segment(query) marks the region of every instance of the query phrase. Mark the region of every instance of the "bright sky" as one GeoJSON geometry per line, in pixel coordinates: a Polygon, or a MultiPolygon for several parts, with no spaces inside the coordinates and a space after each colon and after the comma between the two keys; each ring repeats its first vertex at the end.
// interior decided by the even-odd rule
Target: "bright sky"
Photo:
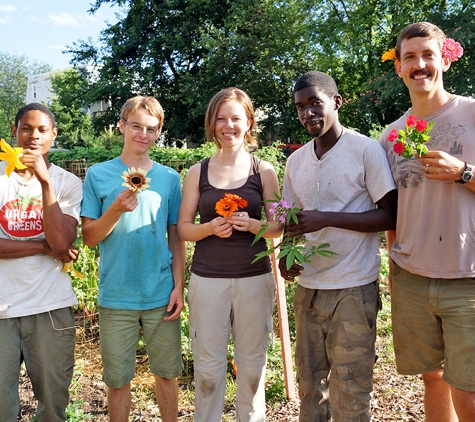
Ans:
{"type": "Polygon", "coordinates": [[[70,66],[71,55],[62,53],[66,46],[72,46],[73,42],[81,39],[86,41],[91,36],[93,41],[97,45],[101,30],[107,27],[106,21],[112,24],[118,22],[115,13],[120,11],[117,6],[112,7],[107,3],[103,5],[92,16],[88,11],[93,0],[0,0],[0,51],[8,54],[25,55],[30,63],[34,61],[50,64],[54,70],[64,69],[70,66]]]}

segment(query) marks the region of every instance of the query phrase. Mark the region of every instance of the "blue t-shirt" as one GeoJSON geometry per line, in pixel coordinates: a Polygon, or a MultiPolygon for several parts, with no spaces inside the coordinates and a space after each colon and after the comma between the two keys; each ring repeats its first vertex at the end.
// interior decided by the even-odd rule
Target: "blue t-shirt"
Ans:
{"type": "MultiPolygon", "coordinates": [[[[172,255],[167,243],[167,226],[177,224],[181,195],[180,177],[176,171],[154,162],[152,169],[147,173],[149,188],[138,194],[139,204],[134,211],[123,213],[111,233],[100,243],[99,288],[99,296],[98,301],[100,306],[116,309],[146,310],[167,305],[174,285],[171,264],[172,255]]],[[[82,205],[81,216],[96,219],[101,216],[124,189],[122,175],[127,168],[119,157],[110,161],[92,166],[87,172],[84,184],[84,196],[82,205]]]]}

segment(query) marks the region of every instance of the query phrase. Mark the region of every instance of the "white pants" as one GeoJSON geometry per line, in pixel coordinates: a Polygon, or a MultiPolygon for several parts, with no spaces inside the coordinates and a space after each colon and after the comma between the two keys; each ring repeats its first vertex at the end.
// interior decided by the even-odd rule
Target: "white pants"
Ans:
{"type": "Polygon", "coordinates": [[[239,422],[265,422],[265,399],[264,380],[266,365],[266,354],[273,326],[272,315],[275,299],[275,283],[271,272],[260,276],[236,279],[205,278],[192,274],[190,279],[187,296],[190,312],[190,333],[194,358],[195,392],[195,422],[220,422],[223,410],[226,381],[228,343],[232,331],[235,353],[234,357],[237,369],[237,395],[236,402],[237,418],[239,422]]]}

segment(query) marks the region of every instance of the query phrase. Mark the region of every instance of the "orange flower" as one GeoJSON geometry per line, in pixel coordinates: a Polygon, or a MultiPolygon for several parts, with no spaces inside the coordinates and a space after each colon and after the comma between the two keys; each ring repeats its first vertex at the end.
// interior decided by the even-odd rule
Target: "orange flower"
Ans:
{"type": "Polygon", "coordinates": [[[397,59],[396,52],[394,48],[391,48],[382,55],[382,62],[384,62],[388,60],[395,60],[397,59]]]}
{"type": "Polygon", "coordinates": [[[215,208],[217,214],[223,217],[230,217],[234,212],[238,210],[238,208],[243,208],[247,206],[248,202],[237,195],[233,194],[225,193],[223,198],[216,203],[215,208]]]}
{"type": "Polygon", "coordinates": [[[244,208],[248,205],[248,201],[235,194],[225,193],[224,198],[234,202],[237,204],[238,208],[244,208]]]}

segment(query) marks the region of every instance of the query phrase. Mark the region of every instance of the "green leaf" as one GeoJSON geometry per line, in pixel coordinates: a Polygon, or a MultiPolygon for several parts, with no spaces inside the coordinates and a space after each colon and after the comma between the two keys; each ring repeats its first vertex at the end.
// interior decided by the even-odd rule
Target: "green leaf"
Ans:
{"type": "Polygon", "coordinates": [[[268,224],[266,223],[265,223],[261,225],[261,229],[257,232],[253,241],[251,245],[252,246],[261,238],[263,234],[268,228],[268,224]]]}
{"type": "Polygon", "coordinates": [[[294,255],[293,253],[289,253],[286,258],[286,267],[288,271],[292,266],[294,262],[294,255]]]}

